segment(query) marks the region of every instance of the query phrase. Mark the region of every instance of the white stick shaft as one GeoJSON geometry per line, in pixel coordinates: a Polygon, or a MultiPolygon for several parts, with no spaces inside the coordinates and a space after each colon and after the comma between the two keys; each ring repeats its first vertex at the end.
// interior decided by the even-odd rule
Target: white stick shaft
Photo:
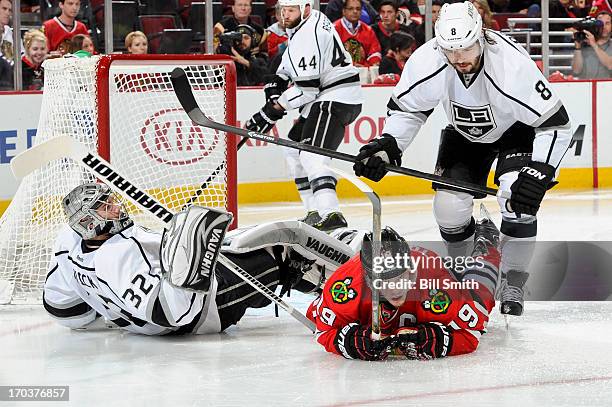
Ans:
{"type": "MultiPolygon", "coordinates": [[[[326,167],[333,172],[349,181],[367,196],[372,205],[372,215],[373,213],[372,224],[373,240],[372,248],[373,256],[380,254],[381,240],[381,232],[382,228],[381,223],[381,201],[378,195],[364,182],[354,175],[333,167],[326,167]]],[[[380,298],[378,290],[372,286],[372,339],[376,340],[380,339],[380,298]]]]}

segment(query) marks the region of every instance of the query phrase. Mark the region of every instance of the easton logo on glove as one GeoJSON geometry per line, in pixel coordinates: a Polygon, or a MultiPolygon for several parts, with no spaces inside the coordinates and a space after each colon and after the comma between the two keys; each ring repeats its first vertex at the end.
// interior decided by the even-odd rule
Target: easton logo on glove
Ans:
{"type": "Polygon", "coordinates": [[[533,168],[526,166],[522,168],[520,172],[522,173],[526,173],[538,179],[544,181],[547,177],[547,175],[542,173],[539,171],[533,168]]]}

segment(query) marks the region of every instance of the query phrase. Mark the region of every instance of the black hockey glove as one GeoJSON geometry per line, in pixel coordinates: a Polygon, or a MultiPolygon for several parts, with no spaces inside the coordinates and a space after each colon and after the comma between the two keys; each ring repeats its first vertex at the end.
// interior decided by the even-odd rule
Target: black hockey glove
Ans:
{"type": "Polygon", "coordinates": [[[391,337],[380,340],[375,340],[371,339],[371,327],[365,327],[355,323],[350,323],[339,330],[335,338],[335,346],[339,353],[348,359],[358,359],[371,361],[378,360],[384,360],[389,354],[392,349],[393,344],[391,337]]]}
{"type": "Polygon", "coordinates": [[[425,360],[444,357],[448,355],[452,347],[452,339],[446,326],[437,322],[429,322],[410,327],[399,328],[394,336],[395,349],[399,350],[403,354],[409,359],[414,359],[425,360]]]}
{"type": "Polygon", "coordinates": [[[267,102],[264,106],[260,111],[256,113],[246,122],[245,127],[248,130],[254,131],[260,133],[267,134],[274,126],[276,121],[282,118],[285,114],[285,110],[278,110],[273,107],[274,103],[267,102]]]}
{"type": "Polygon", "coordinates": [[[264,90],[266,98],[266,103],[276,103],[278,99],[286,90],[290,81],[284,79],[278,75],[274,75],[268,80],[264,86],[264,90]]]}
{"type": "Polygon", "coordinates": [[[519,173],[517,179],[511,186],[511,196],[509,202],[512,211],[519,214],[536,215],[546,191],[552,182],[555,174],[555,168],[548,164],[534,161],[530,161],[528,165],[522,168],[519,173]]]}
{"type": "Polygon", "coordinates": [[[379,181],[385,176],[387,172],[385,168],[385,164],[401,165],[402,152],[399,149],[395,138],[388,134],[383,134],[382,136],[371,141],[366,145],[362,147],[356,157],[356,161],[353,167],[354,171],[357,176],[363,176],[374,181],[379,181]]]}

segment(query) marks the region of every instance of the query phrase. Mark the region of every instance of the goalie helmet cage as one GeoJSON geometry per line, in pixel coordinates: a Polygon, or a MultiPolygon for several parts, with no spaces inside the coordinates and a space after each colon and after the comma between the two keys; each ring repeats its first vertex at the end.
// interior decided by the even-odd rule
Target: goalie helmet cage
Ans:
{"type": "MultiPolygon", "coordinates": [[[[236,125],[236,74],[233,62],[229,57],[218,55],[112,55],[87,58],[64,58],[45,61],[45,85],[39,122],[34,145],[60,135],[68,135],[94,149],[137,186],[146,190],[166,206],[176,211],[189,204],[225,208],[237,217],[236,136],[194,125],[180,106],[170,81],[170,74],[175,67],[181,67],[186,71],[198,103],[212,119],[236,125]]],[[[58,231],[66,222],[60,200],[73,188],[81,183],[95,181],[91,174],[69,159],[54,161],[23,179],[14,198],[0,221],[0,303],[40,303],[44,281],[58,231]]],[[[136,223],[158,230],[163,226],[149,214],[128,205],[128,210],[136,223]]]]}

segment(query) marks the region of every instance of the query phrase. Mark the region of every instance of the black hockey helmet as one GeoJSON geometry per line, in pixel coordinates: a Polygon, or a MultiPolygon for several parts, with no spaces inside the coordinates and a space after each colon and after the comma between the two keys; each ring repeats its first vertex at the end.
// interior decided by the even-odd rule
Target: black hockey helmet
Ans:
{"type": "Polygon", "coordinates": [[[394,230],[389,227],[385,227],[381,232],[381,248],[378,254],[374,254],[373,241],[373,234],[369,233],[364,236],[360,254],[361,264],[366,276],[366,280],[370,286],[374,277],[384,280],[392,279],[401,275],[412,268],[410,257],[411,250],[407,241],[394,230]]]}

